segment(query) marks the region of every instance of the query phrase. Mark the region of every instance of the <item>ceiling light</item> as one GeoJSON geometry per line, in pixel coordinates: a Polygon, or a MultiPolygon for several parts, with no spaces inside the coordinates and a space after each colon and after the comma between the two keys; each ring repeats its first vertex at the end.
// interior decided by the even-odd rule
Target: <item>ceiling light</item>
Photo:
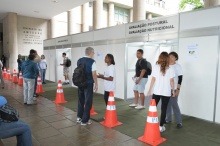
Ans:
{"type": "Polygon", "coordinates": [[[56,0],[52,0],[53,3],[58,3],[58,1],[56,0]]]}

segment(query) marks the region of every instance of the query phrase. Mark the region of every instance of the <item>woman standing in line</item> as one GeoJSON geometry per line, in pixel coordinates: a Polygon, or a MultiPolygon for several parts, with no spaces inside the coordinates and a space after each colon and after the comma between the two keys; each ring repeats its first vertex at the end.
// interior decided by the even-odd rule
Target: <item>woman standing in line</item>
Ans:
{"type": "Polygon", "coordinates": [[[155,66],[153,67],[152,72],[152,77],[150,87],[148,92],[148,96],[152,95],[152,88],[153,90],[153,94],[152,99],[155,99],[157,105],[161,98],[162,102],[161,107],[160,128],[159,126],[160,132],[164,132],[166,130],[164,126],[166,116],[167,106],[171,96],[171,94],[174,95],[174,80],[175,74],[173,68],[169,66],[169,56],[167,52],[162,52],[159,56],[158,60],[155,66]],[[154,86],[154,90],[153,88],[154,86]]]}
{"type": "Polygon", "coordinates": [[[175,93],[173,98],[170,98],[170,100],[168,104],[166,115],[166,123],[171,123],[172,119],[172,108],[173,110],[174,114],[177,125],[177,128],[182,128],[182,121],[180,109],[178,103],[178,97],[180,90],[183,75],[181,66],[177,63],[176,62],[178,59],[178,54],[175,52],[170,52],[169,55],[169,63],[172,68],[173,66],[174,72],[175,70],[174,85],[175,93]]]}
{"type": "Polygon", "coordinates": [[[107,67],[104,73],[104,75],[102,74],[98,74],[97,77],[103,79],[104,81],[104,98],[106,105],[107,106],[109,94],[111,90],[112,91],[115,92],[115,65],[114,56],[111,54],[107,54],[105,57],[105,63],[107,63],[107,67]]]}
{"type": "Polygon", "coordinates": [[[46,60],[44,55],[41,55],[41,61],[39,63],[40,72],[41,76],[41,80],[43,84],[46,84],[45,79],[45,77],[47,66],[46,60]]]}

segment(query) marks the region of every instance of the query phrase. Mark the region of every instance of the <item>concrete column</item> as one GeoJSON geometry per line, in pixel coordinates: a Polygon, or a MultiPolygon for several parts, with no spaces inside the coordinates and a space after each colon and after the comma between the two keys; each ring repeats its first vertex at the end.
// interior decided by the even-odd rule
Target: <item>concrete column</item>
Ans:
{"type": "Polygon", "coordinates": [[[94,0],[93,3],[93,30],[102,28],[102,20],[103,6],[103,0],[94,0]]]}
{"type": "Polygon", "coordinates": [[[47,39],[51,39],[52,38],[51,33],[51,20],[48,20],[47,23],[47,39]]]}
{"type": "Polygon", "coordinates": [[[82,32],[90,31],[89,30],[89,21],[88,17],[89,13],[89,3],[86,3],[82,5],[82,32]]]}
{"type": "Polygon", "coordinates": [[[133,20],[134,22],[142,20],[145,20],[146,18],[146,0],[133,0],[133,20]]]}
{"type": "Polygon", "coordinates": [[[51,27],[51,38],[55,38],[56,36],[56,21],[54,17],[53,16],[50,22],[51,26],[50,29],[51,27]]]}
{"type": "Polygon", "coordinates": [[[147,19],[152,19],[152,14],[150,13],[147,14],[147,19]]]}
{"type": "Polygon", "coordinates": [[[111,27],[109,26],[114,26],[114,3],[109,3],[108,6],[109,11],[108,14],[108,26],[111,27]]]}
{"type": "Polygon", "coordinates": [[[204,7],[207,8],[215,6],[220,5],[220,0],[204,0],[204,7]]]}
{"type": "Polygon", "coordinates": [[[130,9],[130,21],[128,22],[133,22],[133,9],[130,9]]]}
{"type": "Polygon", "coordinates": [[[16,69],[17,71],[17,65],[18,49],[17,32],[17,14],[15,13],[9,12],[7,18],[8,16],[8,45],[7,43],[8,47],[9,53],[8,59],[9,67],[11,70],[16,69]]]}

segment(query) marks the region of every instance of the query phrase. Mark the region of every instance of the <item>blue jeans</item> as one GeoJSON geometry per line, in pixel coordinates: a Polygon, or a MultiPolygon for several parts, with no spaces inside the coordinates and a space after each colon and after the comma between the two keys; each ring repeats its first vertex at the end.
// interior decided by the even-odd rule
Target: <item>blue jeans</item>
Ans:
{"type": "Polygon", "coordinates": [[[46,69],[41,69],[40,71],[42,84],[43,83],[45,82],[45,79],[46,69]]]}
{"type": "Polygon", "coordinates": [[[90,111],[92,106],[93,98],[93,83],[89,83],[87,87],[83,88],[78,88],[78,108],[77,117],[78,117],[82,119],[82,123],[87,123],[90,118],[90,111]]]}
{"type": "Polygon", "coordinates": [[[38,75],[35,79],[34,92],[33,96],[34,95],[36,94],[37,85],[37,81],[38,75]]]}
{"type": "Polygon", "coordinates": [[[25,123],[24,122],[19,120],[20,121],[8,123],[0,122],[0,138],[3,139],[15,136],[17,137],[17,146],[32,146],[32,139],[30,127],[25,123]]]}

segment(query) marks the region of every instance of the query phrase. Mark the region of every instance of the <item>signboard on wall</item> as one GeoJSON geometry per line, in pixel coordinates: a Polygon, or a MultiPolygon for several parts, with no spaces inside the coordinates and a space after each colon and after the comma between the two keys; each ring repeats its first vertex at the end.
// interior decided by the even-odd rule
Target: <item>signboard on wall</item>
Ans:
{"type": "Polygon", "coordinates": [[[151,20],[142,21],[135,23],[126,24],[126,37],[131,37],[136,36],[145,35],[153,33],[159,33],[173,31],[178,31],[179,23],[179,15],[174,15],[176,16],[167,17],[159,19],[151,20]]]}
{"type": "Polygon", "coordinates": [[[71,44],[71,40],[72,42],[71,37],[72,36],[66,36],[64,37],[56,38],[56,46],[61,45],[71,44]]]}
{"type": "Polygon", "coordinates": [[[23,44],[36,45],[41,45],[43,44],[43,40],[42,36],[43,32],[42,28],[30,27],[25,26],[22,28],[23,36],[23,44]]]}

